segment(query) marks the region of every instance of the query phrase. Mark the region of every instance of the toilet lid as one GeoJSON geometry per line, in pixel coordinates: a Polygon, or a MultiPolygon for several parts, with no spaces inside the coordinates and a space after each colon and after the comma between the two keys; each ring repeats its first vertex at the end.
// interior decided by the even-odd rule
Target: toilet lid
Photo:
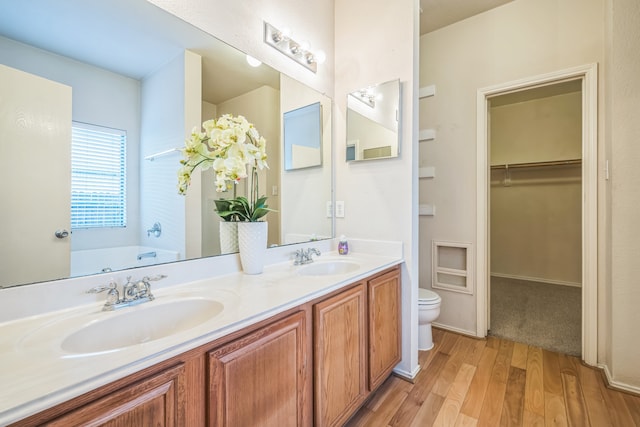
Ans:
{"type": "Polygon", "coordinates": [[[419,288],[419,298],[418,300],[419,304],[432,304],[439,303],[441,300],[440,296],[436,293],[430,290],[422,288],[419,288]]]}

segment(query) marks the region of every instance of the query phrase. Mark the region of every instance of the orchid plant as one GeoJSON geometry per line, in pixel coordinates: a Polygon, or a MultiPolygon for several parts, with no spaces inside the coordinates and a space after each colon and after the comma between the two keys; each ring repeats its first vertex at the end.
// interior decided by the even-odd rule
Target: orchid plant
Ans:
{"type": "Polygon", "coordinates": [[[221,199],[216,201],[216,212],[225,221],[246,221],[255,222],[271,211],[266,204],[267,196],[258,197],[258,169],[267,168],[266,141],[245,117],[226,114],[216,119],[208,120],[202,123],[202,131],[194,127],[189,139],[185,141],[185,146],[181,151],[184,157],[180,162],[181,166],[178,172],[178,193],[185,195],[191,182],[191,176],[196,169],[206,170],[212,168],[215,173],[216,192],[228,191],[243,178],[251,177],[250,200],[242,196],[231,199],[221,199]]]}

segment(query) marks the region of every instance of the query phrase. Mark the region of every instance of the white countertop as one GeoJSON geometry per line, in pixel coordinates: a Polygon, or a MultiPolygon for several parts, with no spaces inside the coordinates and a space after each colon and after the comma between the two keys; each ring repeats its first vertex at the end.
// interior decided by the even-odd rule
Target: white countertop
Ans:
{"type": "Polygon", "coordinates": [[[376,255],[359,253],[340,257],[334,253],[324,254],[315,262],[321,262],[333,258],[358,262],[360,268],[348,274],[320,276],[303,276],[298,274],[299,266],[295,266],[289,261],[266,266],[261,275],[247,275],[240,272],[154,289],[155,300],[137,306],[124,308],[113,312],[102,312],[103,301],[8,321],[0,324],[0,425],[5,425],[36,413],[172,357],[331,292],[337,289],[402,262],[402,256],[376,255]],[[62,340],[81,325],[93,319],[105,319],[109,316],[118,316],[126,311],[141,310],[152,304],[159,305],[180,297],[204,298],[213,299],[225,304],[222,313],[188,330],[159,339],[106,353],[89,355],[66,354],[60,347],[62,340]]]}

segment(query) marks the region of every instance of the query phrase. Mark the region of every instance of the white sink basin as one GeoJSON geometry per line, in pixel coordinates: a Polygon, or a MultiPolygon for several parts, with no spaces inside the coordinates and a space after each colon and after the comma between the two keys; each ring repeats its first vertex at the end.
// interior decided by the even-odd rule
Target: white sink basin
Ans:
{"type": "Polygon", "coordinates": [[[360,268],[360,264],[356,262],[345,260],[329,260],[325,261],[319,261],[300,267],[298,274],[306,276],[323,276],[344,274],[354,272],[360,268]]]}
{"type": "Polygon", "coordinates": [[[159,304],[151,302],[136,307],[130,311],[110,313],[104,313],[104,317],[94,320],[71,333],[62,340],[60,347],[65,353],[82,354],[107,352],[163,338],[190,329],[203,323],[220,314],[224,308],[223,304],[215,300],[196,298],[174,300],[159,304]]]}

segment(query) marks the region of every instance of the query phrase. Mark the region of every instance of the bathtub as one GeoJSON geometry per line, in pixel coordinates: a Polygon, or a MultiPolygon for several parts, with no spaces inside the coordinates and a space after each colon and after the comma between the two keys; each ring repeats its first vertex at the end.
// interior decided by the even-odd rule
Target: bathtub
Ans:
{"type": "Polygon", "coordinates": [[[142,246],[125,246],[123,247],[117,247],[87,250],[71,251],[70,272],[72,277],[99,273],[109,271],[109,269],[114,271],[129,268],[176,261],[180,259],[179,252],[142,246]]]}

